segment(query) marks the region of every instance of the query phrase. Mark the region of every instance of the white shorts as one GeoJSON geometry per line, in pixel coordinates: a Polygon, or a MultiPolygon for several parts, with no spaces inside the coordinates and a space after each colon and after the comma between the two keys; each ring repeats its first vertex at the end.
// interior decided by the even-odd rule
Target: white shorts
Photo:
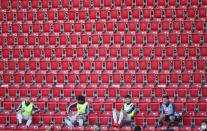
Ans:
{"type": "Polygon", "coordinates": [[[130,121],[131,121],[131,116],[127,115],[126,119],[123,120],[130,121]]]}

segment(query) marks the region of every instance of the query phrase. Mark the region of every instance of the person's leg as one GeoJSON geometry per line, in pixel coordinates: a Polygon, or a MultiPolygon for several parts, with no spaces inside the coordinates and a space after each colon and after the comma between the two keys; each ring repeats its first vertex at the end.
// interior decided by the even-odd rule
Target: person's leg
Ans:
{"type": "Polygon", "coordinates": [[[115,108],[113,111],[113,117],[114,123],[117,123],[118,115],[119,117],[119,113],[115,108]]]}
{"type": "Polygon", "coordinates": [[[165,115],[163,114],[160,115],[159,126],[163,126],[163,122],[161,121],[165,120],[165,115]]]}
{"type": "Polygon", "coordinates": [[[128,114],[124,111],[123,110],[120,112],[118,124],[120,124],[122,120],[127,118],[128,114]]]}
{"type": "Polygon", "coordinates": [[[175,122],[175,116],[171,116],[169,117],[170,121],[170,126],[174,126],[175,125],[174,120],[175,122]]]}
{"type": "Polygon", "coordinates": [[[30,116],[32,115],[28,116],[27,120],[28,118],[26,125],[29,127],[32,122],[32,116],[30,116]]]}
{"type": "Polygon", "coordinates": [[[19,124],[22,124],[22,115],[19,111],[17,114],[17,119],[19,124]]]}
{"type": "Polygon", "coordinates": [[[73,124],[72,124],[76,119],[76,115],[72,116],[69,116],[65,118],[65,123],[69,126],[73,126],[73,124]]]}
{"type": "Polygon", "coordinates": [[[79,126],[83,126],[83,119],[77,119],[77,121],[79,124],[79,126]]]}

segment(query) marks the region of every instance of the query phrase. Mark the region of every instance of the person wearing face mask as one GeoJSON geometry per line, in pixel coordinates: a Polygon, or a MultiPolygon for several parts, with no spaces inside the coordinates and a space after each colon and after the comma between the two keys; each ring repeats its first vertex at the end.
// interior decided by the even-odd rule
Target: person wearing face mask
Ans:
{"type": "Polygon", "coordinates": [[[134,116],[135,110],[135,103],[134,105],[131,101],[131,97],[130,95],[126,95],[125,98],[125,102],[126,102],[122,107],[122,109],[119,113],[115,108],[113,111],[113,118],[114,122],[113,126],[118,127],[119,127],[123,119],[124,120],[130,121],[133,116],[134,116]]]}
{"type": "Polygon", "coordinates": [[[25,101],[21,102],[18,107],[16,111],[17,113],[18,125],[21,125],[22,123],[23,118],[24,120],[28,120],[27,121],[26,125],[29,127],[32,122],[32,115],[40,110],[38,107],[31,102],[31,99],[28,95],[26,98],[25,96],[25,101]]]}
{"type": "Polygon", "coordinates": [[[162,120],[163,122],[163,120],[166,121],[170,121],[169,127],[170,126],[175,126],[174,120],[175,121],[180,121],[181,118],[178,111],[177,110],[175,106],[172,102],[169,101],[169,97],[166,95],[167,96],[163,96],[163,103],[161,107],[161,113],[159,123],[160,128],[162,126],[163,126],[162,120]]]}
{"type": "Polygon", "coordinates": [[[201,130],[203,131],[207,131],[207,120],[203,120],[201,124],[201,130]]]}
{"type": "Polygon", "coordinates": [[[68,106],[67,110],[67,114],[69,114],[71,110],[71,108],[73,108],[77,107],[77,111],[76,115],[72,116],[69,116],[65,118],[65,123],[69,126],[75,126],[73,127],[79,126],[83,126],[83,121],[87,115],[88,115],[90,111],[90,107],[88,103],[89,102],[85,102],[85,97],[80,95],[81,96],[79,96],[75,99],[78,101],[68,106]]]}

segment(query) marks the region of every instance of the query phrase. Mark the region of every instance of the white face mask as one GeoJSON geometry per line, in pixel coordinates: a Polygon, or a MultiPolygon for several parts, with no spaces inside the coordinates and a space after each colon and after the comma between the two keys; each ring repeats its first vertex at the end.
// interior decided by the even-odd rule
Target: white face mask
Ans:
{"type": "Polygon", "coordinates": [[[206,125],[201,125],[201,129],[204,130],[202,129],[206,129],[206,125]]]}

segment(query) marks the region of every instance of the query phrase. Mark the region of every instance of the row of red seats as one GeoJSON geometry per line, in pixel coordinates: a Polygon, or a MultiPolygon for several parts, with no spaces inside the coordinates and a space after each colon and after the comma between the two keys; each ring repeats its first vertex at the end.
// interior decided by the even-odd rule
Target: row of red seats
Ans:
{"type": "MultiPolygon", "coordinates": [[[[4,58],[5,59],[0,59],[1,67],[0,71],[6,71],[10,69],[11,73],[15,73],[11,71],[19,71],[23,72],[23,74],[30,70],[33,75],[33,71],[37,71],[42,70],[43,72],[46,71],[64,71],[62,72],[54,72],[54,74],[71,74],[71,71],[75,71],[77,75],[81,72],[77,72],[78,71],[85,71],[83,70],[87,71],[81,74],[93,74],[93,71],[97,71],[94,74],[103,74],[99,72],[102,71],[109,70],[109,74],[114,74],[110,72],[112,71],[121,71],[119,72],[125,71],[124,75],[125,74],[137,74],[137,72],[141,70],[141,74],[145,74],[150,71],[153,71],[149,74],[153,73],[158,74],[169,74],[173,73],[174,70],[174,74],[180,74],[185,71],[189,73],[190,74],[203,74],[206,69],[206,58],[204,57],[197,59],[193,57],[186,59],[182,57],[177,57],[179,58],[174,59],[170,57],[163,59],[159,57],[154,59],[150,59],[149,57],[145,57],[141,59],[136,58],[138,59],[132,58],[133,59],[121,58],[119,59],[112,57],[106,60],[106,58],[100,57],[98,59],[90,58],[83,59],[82,57],[78,58],[74,58],[76,59],[68,58],[64,58],[62,61],[61,58],[53,58],[55,59],[45,58],[40,60],[40,58],[34,58],[30,60],[27,58],[22,59],[18,60],[19,59],[15,58],[9,60],[4,58]],[[134,72],[135,69],[137,71],[136,72],[134,72]],[[159,71],[163,70],[163,72],[159,71]],[[70,71],[70,73],[67,72],[70,71]]],[[[1,72],[2,74],[7,72],[1,72]]]]}
{"type": "MultiPolygon", "coordinates": [[[[170,19],[163,19],[165,20],[157,19],[152,20],[148,19],[139,20],[137,19],[133,19],[129,21],[125,19],[118,21],[114,19],[108,21],[102,20],[95,22],[95,20],[91,20],[86,22],[82,20],[76,22],[69,20],[71,21],[63,21],[59,20],[55,22],[51,21],[45,21],[47,22],[39,21],[34,22],[30,21],[25,21],[27,22],[23,23],[19,21],[13,23],[9,21],[2,23],[0,23],[1,31],[3,33],[41,33],[51,33],[55,32],[56,33],[70,32],[71,33],[75,32],[79,34],[79,35],[83,35],[85,34],[80,34],[77,32],[82,32],[82,33],[86,32],[86,34],[91,35],[91,33],[98,32],[98,35],[102,35],[102,33],[102,32],[106,32],[106,33],[103,33],[105,36],[107,32],[108,31],[112,33],[108,34],[109,35],[133,35],[137,34],[133,31],[139,32],[142,31],[146,31],[151,33],[154,34],[159,34],[163,32],[164,31],[181,31],[181,34],[206,34],[202,32],[203,31],[206,32],[207,25],[205,21],[207,21],[205,19],[201,19],[195,20],[191,18],[192,19],[186,19],[186,20],[179,18],[178,18],[174,20],[170,19]],[[130,33],[124,33],[124,31],[128,32],[130,33]],[[201,32],[194,32],[196,31],[201,31],[201,32]]],[[[13,34],[16,35],[21,35],[19,34],[13,34]]],[[[50,34],[46,34],[44,35],[48,35],[50,34]]],[[[60,35],[62,34],[57,34],[60,35]]],[[[69,36],[71,35],[70,33],[69,36]]]]}
{"type": "MultiPolygon", "coordinates": [[[[177,84],[164,85],[166,84],[158,84],[156,88],[154,84],[148,84],[144,86],[141,84],[139,84],[132,86],[130,84],[126,84],[121,87],[118,86],[119,88],[105,84],[101,84],[98,88],[96,84],[91,84],[87,86],[86,84],[80,84],[76,86],[73,84],[69,84],[64,86],[62,85],[56,85],[56,87],[55,87],[51,84],[39,85],[41,84],[36,84],[32,86],[28,84],[22,85],[15,84],[6,88],[4,87],[7,85],[2,85],[1,91],[1,95],[0,93],[1,98],[8,96],[13,97],[25,97],[26,95],[30,95],[33,97],[42,97],[40,96],[47,97],[69,97],[81,95],[85,95],[88,97],[92,98],[96,97],[100,98],[101,97],[103,98],[109,96],[110,98],[113,97],[123,97],[128,94],[131,94],[133,98],[134,97],[146,97],[150,98],[153,97],[157,98],[162,97],[163,93],[168,94],[168,96],[173,98],[177,97],[182,98],[197,98],[202,97],[206,98],[207,96],[207,92],[206,86],[201,87],[201,84],[194,84],[191,86],[188,84],[182,84],[179,88],[177,84]],[[165,89],[162,88],[167,88],[165,89]]],[[[98,99],[101,102],[106,100],[98,99]]],[[[186,102],[186,99],[183,99],[183,102],[186,102]]],[[[92,102],[94,100],[88,99],[92,102]]],[[[113,99],[112,101],[117,101],[113,99]]],[[[137,101],[137,99],[134,100],[137,101]]]]}
{"type": "Polygon", "coordinates": [[[33,33],[29,35],[25,33],[20,35],[15,34],[6,35],[8,34],[1,34],[0,39],[0,45],[5,45],[3,46],[11,45],[15,45],[13,46],[20,45],[47,45],[45,46],[52,45],[64,45],[69,46],[70,44],[78,46],[80,45],[84,45],[88,46],[93,45],[124,45],[128,46],[135,45],[144,46],[148,45],[152,47],[153,46],[161,45],[162,46],[167,45],[165,46],[172,45],[174,46],[186,44],[185,46],[189,46],[206,45],[207,41],[207,35],[206,33],[198,32],[191,33],[187,32],[182,33],[175,31],[171,33],[165,32],[158,34],[156,33],[158,32],[152,32],[148,34],[145,33],[147,32],[138,32],[140,33],[130,32],[131,33],[125,35],[122,33],[113,34],[113,32],[107,32],[103,35],[102,32],[96,33],[91,35],[91,33],[85,33],[82,35],[80,35],[80,32],[69,35],[69,33],[62,33],[64,34],[54,33],[50,34],[44,33],[43,34],[33,33]]]}
{"type": "MultiPolygon", "coordinates": [[[[28,60],[30,61],[39,61],[38,57],[41,58],[41,61],[79,61],[117,61],[143,61],[148,60],[148,61],[152,60],[169,61],[181,61],[190,60],[188,61],[204,60],[207,55],[206,51],[207,47],[206,45],[202,45],[194,44],[190,46],[186,44],[178,45],[178,46],[174,44],[166,46],[161,44],[156,46],[151,44],[145,46],[136,44],[138,45],[131,46],[133,45],[127,44],[122,46],[118,44],[110,46],[107,44],[105,44],[100,46],[96,45],[89,45],[91,46],[83,45],[78,45],[80,46],[72,45],[68,46],[60,45],[56,47],[52,45],[44,47],[43,45],[35,46],[30,45],[25,47],[21,46],[14,46],[14,47],[10,45],[5,47],[0,47],[1,51],[0,52],[1,61],[9,62],[10,61],[21,61],[22,58],[29,58],[32,60],[28,60]],[[32,58],[37,58],[33,59],[32,58]]],[[[24,61],[29,61],[25,59],[24,61]]]]}
{"type": "Polygon", "coordinates": [[[184,6],[181,6],[177,8],[173,6],[168,7],[166,8],[162,6],[155,8],[154,8],[150,6],[146,8],[139,7],[133,8],[130,7],[122,8],[117,7],[112,9],[110,8],[105,7],[100,9],[101,8],[90,8],[92,9],[86,8],[79,9],[77,8],[73,8],[69,10],[67,8],[59,9],[61,10],[55,9],[49,9],[51,10],[43,9],[38,10],[36,9],[32,9],[28,10],[24,9],[16,10],[15,9],[9,10],[1,10],[0,16],[0,20],[3,21],[25,21],[30,20],[28,21],[37,20],[45,20],[43,21],[52,20],[76,20],[74,21],[81,20],[89,20],[87,19],[93,20],[102,19],[106,20],[113,19],[127,19],[131,20],[133,18],[139,19],[140,18],[186,18],[197,18],[195,19],[202,18],[206,18],[206,6],[199,7],[197,6],[188,7],[184,6]]]}
{"type": "Polygon", "coordinates": [[[32,1],[28,0],[18,1],[2,0],[1,3],[1,8],[6,9],[11,9],[9,8],[16,9],[22,8],[25,9],[32,8],[36,9],[47,8],[73,8],[92,7],[118,7],[133,6],[131,7],[140,6],[144,6],[142,7],[149,6],[182,6],[199,5],[199,6],[203,5],[207,5],[207,2],[203,0],[201,1],[197,0],[193,0],[189,1],[185,0],[180,1],[172,0],[167,1],[163,0],[153,1],[155,0],[145,0],[147,1],[139,0],[134,1],[130,0],[124,0],[126,1],[117,0],[93,0],[95,1],[87,0],[81,0],[83,1],[77,0],[79,1],[73,0],[66,0],[62,1],[58,0],[43,0],[45,1],[37,0],[32,1]]]}
{"type": "Polygon", "coordinates": [[[101,71],[96,71],[92,72],[88,71],[83,71],[80,75],[78,71],[72,71],[68,73],[67,71],[63,71],[59,72],[55,71],[40,71],[36,73],[34,72],[36,71],[29,71],[25,73],[24,71],[15,72],[13,71],[9,71],[5,72],[1,71],[1,76],[0,74],[1,79],[1,83],[23,83],[21,84],[30,83],[54,83],[54,84],[61,83],[89,83],[87,84],[93,83],[97,83],[95,84],[102,83],[106,83],[110,84],[115,83],[119,84],[126,83],[134,83],[132,84],[141,83],[156,83],[154,84],[163,83],[169,84],[172,83],[192,83],[190,84],[197,83],[203,83],[205,84],[207,80],[207,74],[203,71],[199,71],[195,73],[192,72],[194,71],[189,70],[185,71],[182,73],[178,70],[179,71],[174,71],[170,74],[168,70],[164,72],[158,73],[158,71],[154,71],[154,70],[147,73],[147,71],[138,71],[137,73],[134,71],[129,71],[125,73],[123,72],[125,71],[117,71],[113,73],[112,71],[104,71],[102,74],[101,71]]]}

